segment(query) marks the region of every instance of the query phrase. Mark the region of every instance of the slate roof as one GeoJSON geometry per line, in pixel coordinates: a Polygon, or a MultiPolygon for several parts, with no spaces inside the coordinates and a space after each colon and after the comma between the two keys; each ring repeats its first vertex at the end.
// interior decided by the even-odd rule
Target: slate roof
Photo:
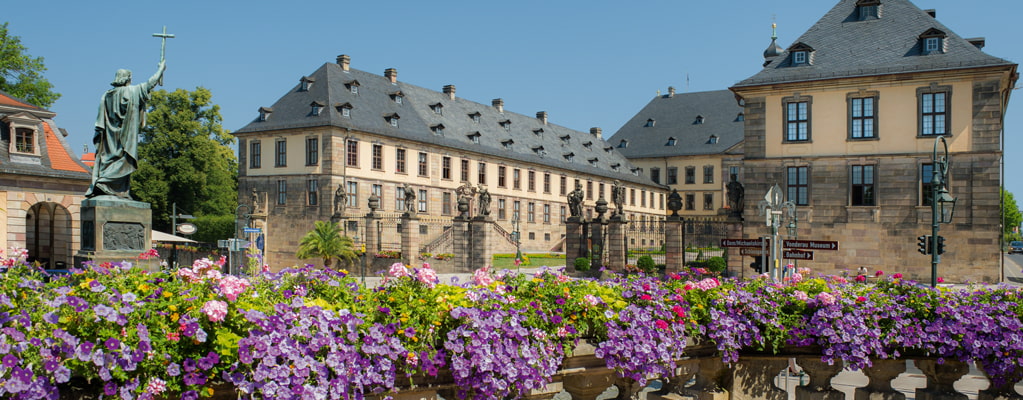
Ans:
{"type": "Polygon", "coordinates": [[[632,173],[633,165],[597,134],[582,132],[543,121],[538,118],[511,112],[461,98],[451,99],[448,94],[398,81],[394,84],[386,77],[354,69],[345,72],[337,63],[326,63],[310,75],[299,79],[299,83],[270,107],[260,107],[261,112],[271,111],[264,122],[257,118],[233,134],[240,135],[286,129],[331,126],[442,146],[471,153],[501,157],[646,185],[659,186],[644,176],[632,173]],[[326,106],[317,116],[312,113],[314,102],[326,106]],[[342,116],[341,107],[351,107],[351,118],[342,116]],[[393,117],[398,117],[398,127],[392,126],[388,120],[393,117]],[[350,85],[358,85],[358,95],[351,92],[350,85]],[[402,97],[402,104],[398,104],[393,98],[399,93],[402,97]],[[311,84],[307,90],[303,90],[303,81],[311,84]],[[478,134],[480,143],[474,143],[472,137],[478,134]],[[480,113],[478,124],[471,116],[480,113]],[[613,171],[616,164],[619,172],[613,171]]]}
{"type": "Polygon", "coordinates": [[[743,110],[738,104],[733,93],[727,90],[714,91],[663,95],[654,98],[611,137],[608,142],[624,155],[630,159],[695,155],[722,154],[742,141],[744,137],[744,121],[739,117],[743,110]],[[669,145],[669,138],[675,138],[675,145],[669,145]],[[627,147],[619,147],[623,140],[627,141],[627,147]],[[711,135],[718,137],[716,143],[711,141],[711,135]],[[648,120],[653,120],[653,125],[648,127],[648,120]],[[696,120],[702,116],[702,124],[696,120]]]}
{"type": "Polygon", "coordinates": [[[771,60],[760,72],[736,84],[735,88],[811,80],[881,75],[908,72],[936,71],[988,66],[1015,65],[1009,61],[988,55],[965,39],[959,36],[908,0],[881,0],[881,18],[861,21],[857,17],[856,0],[842,0],[793,43],[807,45],[814,49],[811,65],[791,66],[788,50],[771,60]],[[930,29],[937,29],[947,34],[944,53],[924,54],[919,36],[930,29]]]}
{"type": "Polygon", "coordinates": [[[11,132],[7,123],[0,123],[0,173],[46,177],[54,177],[76,179],[91,181],[90,169],[76,159],[66,140],[63,139],[64,134],[52,119],[56,114],[16,98],[0,90],[0,121],[8,116],[17,117],[27,117],[37,120],[37,140],[40,156],[15,154],[10,153],[11,132]]]}

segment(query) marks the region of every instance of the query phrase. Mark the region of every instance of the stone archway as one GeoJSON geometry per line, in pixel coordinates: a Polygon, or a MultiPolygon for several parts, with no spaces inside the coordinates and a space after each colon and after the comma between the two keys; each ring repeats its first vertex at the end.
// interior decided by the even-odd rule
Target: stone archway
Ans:
{"type": "Polygon", "coordinates": [[[39,202],[30,208],[26,216],[26,239],[25,246],[28,250],[29,256],[29,261],[38,261],[48,269],[66,269],[72,262],[73,249],[72,217],[70,212],[61,204],[50,202],[39,202]]]}

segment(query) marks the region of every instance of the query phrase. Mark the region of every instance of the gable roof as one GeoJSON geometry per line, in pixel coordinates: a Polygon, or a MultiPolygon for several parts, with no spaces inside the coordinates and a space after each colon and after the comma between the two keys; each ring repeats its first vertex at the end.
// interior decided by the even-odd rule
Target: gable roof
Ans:
{"type": "Polygon", "coordinates": [[[653,99],[612,136],[607,141],[627,158],[643,158],[717,154],[724,153],[744,139],[744,122],[738,115],[744,111],[738,104],[733,93],[727,90],[685,93],[658,96],[653,99]],[[627,147],[618,147],[622,140],[629,142],[627,147]],[[667,145],[670,137],[675,139],[675,145],[667,145]],[[716,135],[717,141],[713,143],[709,138],[716,135]],[[654,120],[653,126],[648,126],[647,120],[654,120]],[[698,117],[702,117],[702,122],[697,121],[698,117]]]}
{"type": "Polygon", "coordinates": [[[27,121],[35,126],[37,135],[36,142],[39,147],[39,156],[18,154],[11,154],[10,149],[11,132],[7,123],[0,123],[0,173],[4,173],[42,177],[54,177],[84,180],[86,184],[92,179],[87,166],[75,158],[67,142],[63,137],[65,132],[60,130],[52,119],[56,113],[27,103],[0,90],[0,120],[11,118],[27,121]]]}
{"type": "Polygon", "coordinates": [[[541,118],[514,113],[493,105],[486,105],[399,81],[392,83],[389,78],[354,69],[344,70],[337,63],[326,63],[310,75],[317,82],[308,91],[300,91],[299,83],[271,106],[273,112],[263,122],[257,117],[233,134],[238,135],[287,129],[331,126],[456,149],[478,154],[517,159],[526,162],[647,185],[659,186],[645,177],[631,173],[632,166],[625,157],[606,144],[598,133],[586,133],[550,123],[541,118]],[[312,114],[310,104],[315,101],[327,105],[318,115],[312,114]],[[338,108],[350,106],[350,116],[345,117],[338,108]],[[358,93],[352,93],[350,83],[358,81],[358,93]],[[566,160],[561,154],[575,153],[575,160],[566,160]],[[395,101],[394,94],[400,92],[403,99],[400,104],[395,101]],[[398,115],[395,127],[390,119],[398,115]],[[533,151],[542,146],[546,151],[533,151]],[[479,114],[478,123],[472,116],[479,114]],[[472,138],[478,133],[478,143],[472,138]]]}
{"type": "Polygon", "coordinates": [[[908,0],[881,0],[882,14],[880,18],[860,21],[857,15],[857,0],[842,0],[793,43],[803,43],[813,49],[813,64],[793,66],[790,61],[791,48],[769,60],[764,69],[751,77],[737,83],[735,88],[811,80],[883,75],[895,73],[949,70],[988,66],[1015,65],[1011,62],[986,54],[970,42],[954,33],[925,11],[920,9],[908,0]],[[939,54],[924,54],[920,44],[920,35],[930,30],[947,32],[945,51],[939,54]]]}

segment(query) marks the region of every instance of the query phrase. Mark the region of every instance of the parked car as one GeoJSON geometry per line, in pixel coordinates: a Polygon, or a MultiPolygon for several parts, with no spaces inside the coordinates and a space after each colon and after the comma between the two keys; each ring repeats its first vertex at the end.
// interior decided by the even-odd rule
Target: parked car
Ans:
{"type": "Polygon", "coordinates": [[[1010,254],[1019,253],[1023,253],[1023,241],[1012,241],[1009,245],[1008,253],[1010,254]]]}

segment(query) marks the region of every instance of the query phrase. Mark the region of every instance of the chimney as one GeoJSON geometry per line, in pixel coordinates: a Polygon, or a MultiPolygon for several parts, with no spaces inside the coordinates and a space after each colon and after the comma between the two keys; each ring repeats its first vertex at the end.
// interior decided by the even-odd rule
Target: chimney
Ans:
{"type": "Polygon", "coordinates": [[[389,81],[393,84],[395,84],[397,80],[397,70],[394,68],[389,68],[384,71],[384,76],[389,79],[389,81]]]}
{"type": "Polygon", "coordinates": [[[536,118],[541,121],[542,124],[547,125],[548,121],[548,113],[545,111],[541,111],[536,113],[536,118]]]}
{"type": "Polygon", "coordinates": [[[973,45],[979,49],[983,49],[983,47],[985,47],[986,42],[985,38],[981,37],[976,37],[978,38],[967,38],[966,40],[973,45]]]}
{"type": "Polygon", "coordinates": [[[670,86],[668,88],[668,97],[670,98],[674,97],[674,96],[676,92],[674,87],[670,86]]]}
{"type": "Polygon", "coordinates": [[[598,127],[593,127],[591,128],[590,129],[590,134],[598,138],[602,138],[602,129],[598,127]]]}
{"type": "Polygon", "coordinates": [[[499,99],[493,99],[492,102],[492,106],[498,110],[498,112],[499,112],[503,113],[503,109],[504,103],[502,99],[498,98],[499,99]]]}
{"type": "Polygon", "coordinates": [[[933,18],[936,18],[936,10],[934,9],[927,9],[923,11],[925,12],[933,18]]]}
{"type": "Polygon", "coordinates": [[[350,56],[346,55],[342,54],[344,55],[339,55],[336,60],[337,64],[341,66],[342,70],[346,72],[350,70],[350,56]]]}
{"type": "Polygon", "coordinates": [[[452,100],[454,100],[456,96],[455,97],[456,90],[455,85],[445,85],[443,88],[443,93],[447,95],[452,100]]]}

